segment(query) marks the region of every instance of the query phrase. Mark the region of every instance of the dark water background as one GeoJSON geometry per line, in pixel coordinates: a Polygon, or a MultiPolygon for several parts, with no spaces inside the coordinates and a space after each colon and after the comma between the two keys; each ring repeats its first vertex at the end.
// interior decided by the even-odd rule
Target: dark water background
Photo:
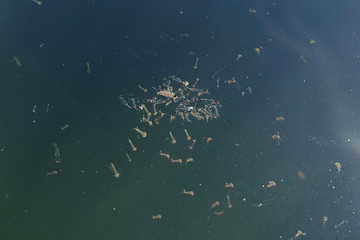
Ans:
{"type": "Polygon", "coordinates": [[[97,0],[57,1],[43,0],[41,7],[29,0],[1,1],[0,15],[0,239],[292,239],[299,229],[307,234],[297,239],[360,239],[359,207],[360,193],[359,63],[360,59],[358,1],[225,1],[141,1],[97,0]],[[170,124],[167,116],[159,126],[150,127],[138,121],[142,115],[123,106],[118,97],[122,94],[133,93],[143,99],[152,94],[145,95],[137,87],[138,83],[149,89],[161,84],[167,75],[175,75],[192,83],[199,77],[198,87],[209,89],[211,98],[221,101],[220,118],[206,122],[185,123],[177,120],[170,124]],[[171,164],[159,156],[159,150],[184,158],[192,156],[195,161],[186,165],[171,164]],[[197,141],[194,151],[188,150],[183,131],[184,126],[197,141]],[[148,132],[147,139],[137,139],[132,128],[138,125],[148,132]],[[60,165],[54,162],[54,141],[58,144],[62,157],[60,165]],[[217,217],[209,207],[214,201],[221,201],[218,210],[225,213],[217,217]],[[108,167],[112,161],[121,173],[120,179],[115,179],[108,167]],[[178,140],[176,146],[166,140],[170,129],[178,140]],[[127,138],[133,139],[138,151],[132,154],[127,138]],[[279,131],[282,138],[279,145],[270,137],[279,131]],[[194,198],[181,194],[183,189],[194,190],[194,198]],[[262,188],[271,179],[278,185],[268,189],[262,188]],[[225,201],[229,192],[233,207],[229,210],[225,201]],[[229,85],[223,82],[234,77],[239,84],[229,85]],[[225,182],[234,182],[234,189],[224,189],[225,182]],[[150,216],[161,213],[162,219],[154,222],[150,216]],[[199,57],[199,69],[193,70],[195,57],[199,57]],[[59,171],[58,175],[46,177],[46,173],[55,170],[59,171]],[[342,163],[342,171],[338,173],[334,162],[342,163]],[[23,65],[19,68],[13,59],[16,55],[23,65]],[[133,161],[128,163],[125,152],[130,154],[133,161]],[[87,61],[91,67],[91,74],[86,73],[87,61]],[[281,115],[286,121],[273,122],[281,115]],[[302,172],[306,178],[302,180],[296,172],[302,172]],[[69,124],[70,128],[60,131],[64,124],[69,124]],[[208,144],[203,137],[214,138],[208,144]],[[323,216],[330,220],[323,226],[323,216]],[[220,88],[215,86],[220,77],[220,88]],[[259,55],[254,48],[262,49],[259,55]],[[237,54],[244,56],[236,61],[237,54]]]}

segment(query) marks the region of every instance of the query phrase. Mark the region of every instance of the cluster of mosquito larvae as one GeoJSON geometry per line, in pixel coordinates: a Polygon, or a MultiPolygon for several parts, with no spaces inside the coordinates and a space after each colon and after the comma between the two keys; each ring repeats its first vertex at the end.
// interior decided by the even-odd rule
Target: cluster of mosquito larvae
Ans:
{"type": "MultiPolygon", "coordinates": [[[[172,159],[171,157],[171,162],[174,163],[178,163],[182,164],[183,160],[181,159],[172,159]]],[[[193,158],[189,157],[191,158],[187,158],[185,162],[186,165],[188,163],[194,161],[193,158]]]]}
{"type": "MultiPolygon", "coordinates": [[[[196,86],[199,81],[199,79],[193,84],[193,88],[189,87],[189,83],[181,81],[182,80],[173,76],[166,82],[168,83],[162,85],[167,88],[160,87],[157,89],[157,96],[164,97],[167,99],[165,100],[156,97],[146,100],[153,105],[153,112],[150,112],[145,104],[140,102],[134,98],[129,98],[126,100],[121,96],[119,97],[122,103],[127,107],[131,109],[135,109],[137,111],[142,111],[144,115],[140,121],[143,122],[147,122],[149,126],[153,126],[153,122],[158,125],[165,115],[161,110],[158,110],[156,105],[161,104],[167,105],[172,103],[179,104],[174,115],[169,114],[171,123],[178,115],[183,120],[190,122],[189,115],[199,120],[210,118],[215,118],[219,117],[217,107],[221,107],[220,102],[205,98],[200,99],[196,97],[209,94],[208,90],[197,89],[196,86]],[[171,81],[175,81],[183,85],[185,87],[174,91],[174,86],[170,86],[171,81]],[[198,101],[202,101],[205,105],[197,109],[195,108],[196,104],[199,106],[198,101]],[[189,97],[191,92],[197,94],[192,98],[189,97]],[[154,115],[154,121],[149,120],[154,115]],[[184,91],[188,91],[186,95],[184,91]]],[[[193,158],[187,158],[186,161],[181,159],[174,159],[170,157],[170,154],[160,152],[160,155],[175,163],[186,164],[193,161],[193,158]]],[[[192,150],[197,140],[191,138],[187,129],[184,129],[186,140],[190,142],[188,148],[192,150]]],[[[147,138],[147,133],[137,126],[133,129],[143,138],[147,138]]],[[[169,131],[172,144],[176,144],[177,141],[171,131],[169,131]]],[[[137,151],[137,149],[129,138],[128,140],[133,152],[137,151]]],[[[137,87],[146,93],[148,90],[139,85],[137,87]]],[[[126,154],[129,162],[131,161],[130,155],[126,154]]],[[[196,58],[196,69],[199,59],[196,58]]],[[[212,139],[208,137],[207,142],[211,141],[212,139]]]]}
{"type": "MultiPolygon", "coordinates": [[[[183,160],[181,159],[174,159],[169,156],[171,155],[167,153],[163,153],[161,150],[160,152],[160,156],[167,158],[169,161],[170,159],[172,163],[178,163],[182,164],[183,162],[183,160]]],[[[186,159],[185,164],[189,163],[190,162],[194,161],[193,158],[190,157],[186,159]]]]}
{"type": "Polygon", "coordinates": [[[129,143],[132,148],[133,149],[131,150],[135,152],[137,149],[134,145],[130,139],[128,139],[129,143]]]}
{"type": "Polygon", "coordinates": [[[182,193],[185,195],[195,196],[194,195],[194,191],[187,191],[184,189],[182,193]]]}
{"type": "MultiPolygon", "coordinates": [[[[157,110],[158,106],[156,105],[161,105],[166,107],[171,104],[177,105],[174,113],[168,115],[178,115],[182,120],[186,120],[187,122],[191,122],[190,117],[191,116],[198,120],[203,120],[214,119],[219,117],[218,107],[222,107],[219,102],[208,98],[199,98],[209,94],[209,90],[204,90],[196,87],[200,79],[196,77],[195,83],[189,88],[189,82],[180,80],[182,79],[173,76],[171,76],[164,80],[167,81],[157,88],[153,87],[156,91],[156,96],[147,99],[147,102],[152,104],[153,112],[148,110],[146,105],[134,97],[129,97],[126,99],[120,95],[119,98],[126,107],[138,111],[143,111],[149,121],[150,116],[158,116],[155,120],[155,124],[159,124],[160,120],[163,118],[164,114],[157,110]],[[179,87],[172,86],[174,82],[182,85],[179,87]]],[[[138,84],[138,88],[145,92],[149,91],[138,84]]],[[[197,69],[199,59],[197,56],[194,68],[197,69]]],[[[175,118],[171,117],[171,121],[175,118]]]]}
{"type": "Polygon", "coordinates": [[[110,169],[113,173],[115,178],[119,178],[120,175],[115,167],[113,163],[110,163],[110,169]]]}
{"type": "Polygon", "coordinates": [[[172,141],[172,144],[175,144],[176,142],[176,141],[171,131],[169,131],[170,136],[172,141]]]}

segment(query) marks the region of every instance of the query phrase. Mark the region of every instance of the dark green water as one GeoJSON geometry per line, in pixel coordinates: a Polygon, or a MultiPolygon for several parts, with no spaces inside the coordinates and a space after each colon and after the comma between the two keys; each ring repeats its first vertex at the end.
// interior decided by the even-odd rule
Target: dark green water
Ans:
{"type": "Polygon", "coordinates": [[[31,1],[14,0],[1,2],[0,19],[0,239],[292,239],[299,230],[305,233],[295,239],[359,239],[359,169],[359,51],[357,2],[293,1],[282,2],[244,1],[207,1],[199,2],[163,1],[42,1],[41,7],[31,1]],[[156,93],[150,88],[160,86],[167,75],[174,75],[192,83],[200,77],[197,87],[210,90],[210,97],[221,102],[219,119],[188,123],[177,119],[171,123],[167,114],[159,125],[149,126],[138,121],[142,114],[125,107],[119,99],[119,95],[134,94],[142,101],[156,93]],[[159,151],[168,152],[176,158],[194,157],[194,162],[180,165],[159,157],[159,151]],[[193,150],[189,150],[183,128],[187,128],[190,134],[197,142],[193,150]],[[55,163],[53,143],[57,143],[61,154],[61,163],[55,163]],[[138,138],[133,129],[137,125],[149,135],[144,139],[138,138]],[[121,175],[117,180],[109,169],[109,163],[114,163],[121,175]],[[127,138],[132,139],[138,150],[132,153],[127,138]],[[174,146],[169,139],[168,131],[172,131],[177,141],[174,146]],[[182,195],[183,189],[195,191],[194,197],[182,195]],[[269,180],[276,181],[276,187],[265,188],[269,180]],[[150,90],[146,95],[136,86],[140,85],[150,90]],[[227,193],[231,198],[232,208],[227,207],[227,193]],[[238,82],[232,85],[224,82],[233,78],[238,82]],[[161,214],[162,220],[153,220],[151,216],[161,214]],[[281,141],[271,139],[278,131],[281,141]],[[193,68],[197,56],[199,60],[198,70],[193,68]],[[234,183],[234,188],[223,187],[228,182],[234,183]],[[276,122],[275,117],[283,116],[286,120],[276,122]],[[209,209],[216,200],[221,206],[209,209]],[[336,161],[342,165],[341,171],[337,172],[336,161]],[[59,171],[57,175],[46,176],[53,170],[59,171]],[[22,64],[18,67],[13,57],[17,57],[22,64]],[[87,74],[87,61],[92,72],[87,74]],[[216,87],[216,79],[220,79],[220,87],[216,87]],[[60,130],[66,124],[70,125],[68,129],[60,130]],[[130,154],[132,161],[128,161],[126,153],[130,154]],[[256,9],[256,13],[250,13],[248,9],[256,9]],[[255,48],[260,48],[260,55],[255,52],[255,48]],[[207,144],[206,137],[214,140],[207,144]],[[329,217],[324,225],[323,216],[329,217]],[[224,214],[217,216],[215,210],[224,214]],[[237,61],[238,53],[243,56],[237,61]]]}

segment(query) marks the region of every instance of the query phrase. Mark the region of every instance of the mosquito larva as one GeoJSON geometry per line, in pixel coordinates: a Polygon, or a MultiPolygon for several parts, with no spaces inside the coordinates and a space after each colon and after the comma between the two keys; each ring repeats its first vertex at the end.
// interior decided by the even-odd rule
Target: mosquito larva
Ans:
{"type": "Polygon", "coordinates": [[[178,163],[182,164],[182,159],[171,159],[171,162],[174,163],[178,163]]]}
{"type": "Polygon", "coordinates": [[[141,106],[145,111],[147,115],[147,117],[151,117],[151,113],[146,107],[143,103],[141,106]]]}
{"type": "Polygon", "coordinates": [[[169,131],[170,136],[172,141],[172,144],[175,144],[176,142],[176,141],[171,131],[169,131]]]}
{"type": "Polygon", "coordinates": [[[198,69],[198,63],[199,59],[200,58],[196,57],[195,65],[193,67],[195,70],[198,69]]]}
{"type": "Polygon", "coordinates": [[[187,195],[194,196],[194,191],[186,191],[184,188],[183,193],[183,194],[187,195]]]}
{"type": "Polygon", "coordinates": [[[232,203],[231,205],[229,194],[227,194],[227,198],[228,208],[232,208],[232,203]]]}
{"type": "Polygon", "coordinates": [[[113,163],[110,163],[110,168],[113,173],[115,178],[119,178],[120,175],[116,169],[113,163]]]}
{"type": "Polygon", "coordinates": [[[187,130],[188,129],[184,129],[186,136],[186,138],[189,142],[191,139],[191,138],[187,130]]]}
{"type": "Polygon", "coordinates": [[[167,157],[165,158],[170,159],[170,154],[168,154],[162,153],[160,150],[160,156],[167,157]]]}
{"type": "Polygon", "coordinates": [[[137,125],[134,129],[137,133],[139,133],[144,139],[147,135],[147,133],[146,132],[139,129],[137,125]]]}
{"type": "Polygon", "coordinates": [[[196,139],[193,139],[192,143],[189,145],[189,149],[192,150],[193,150],[193,148],[196,142],[196,139]]]}
{"type": "Polygon", "coordinates": [[[128,139],[129,143],[132,148],[133,149],[131,150],[135,152],[137,149],[134,145],[130,139],[128,139]]]}

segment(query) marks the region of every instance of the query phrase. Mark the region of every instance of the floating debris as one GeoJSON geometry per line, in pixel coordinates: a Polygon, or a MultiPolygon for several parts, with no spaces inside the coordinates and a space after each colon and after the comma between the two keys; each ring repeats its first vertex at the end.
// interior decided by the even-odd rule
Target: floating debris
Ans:
{"type": "Polygon", "coordinates": [[[169,98],[174,98],[175,95],[176,94],[168,90],[160,90],[162,91],[158,91],[157,94],[158,95],[163,96],[169,98]]]}

